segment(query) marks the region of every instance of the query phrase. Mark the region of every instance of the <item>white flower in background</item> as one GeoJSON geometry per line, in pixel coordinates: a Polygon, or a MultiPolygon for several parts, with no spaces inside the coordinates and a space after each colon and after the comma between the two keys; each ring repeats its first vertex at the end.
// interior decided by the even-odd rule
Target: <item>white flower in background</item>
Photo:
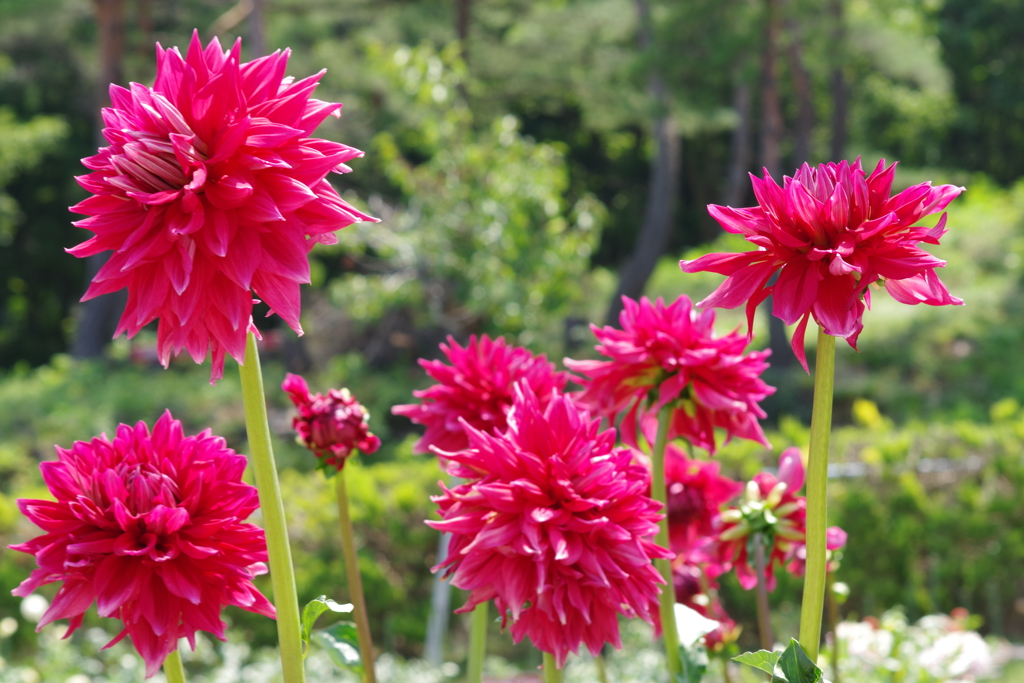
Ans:
{"type": "Polygon", "coordinates": [[[993,674],[995,669],[992,655],[988,645],[976,631],[952,631],[941,637],[919,654],[918,661],[924,669],[937,678],[953,681],[973,681],[993,674]]]}
{"type": "Polygon", "coordinates": [[[877,619],[871,618],[862,622],[841,622],[837,628],[842,654],[840,661],[841,678],[860,683],[873,683],[877,681],[900,681],[904,683],[969,683],[995,675],[998,668],[990,646],[978,633],[965,627],[966,611],[963,619],[940,614],[923,617],[916,624],[910,625],[900,609],[892,609],[877,619]]]}
{"type": "Polygon", "coordinates": [[[37,623],[49,607],[49,603],[47,599],[41,595],[33,593],[25,597],[20,604],[20,611],[24,619],[32,623],[37,623]]]}

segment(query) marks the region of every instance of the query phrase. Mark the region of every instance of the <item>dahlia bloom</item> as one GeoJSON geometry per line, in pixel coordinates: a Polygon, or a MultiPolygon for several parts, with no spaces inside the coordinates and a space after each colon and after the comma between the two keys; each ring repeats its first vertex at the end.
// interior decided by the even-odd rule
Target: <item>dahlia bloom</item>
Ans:
{"type": "Polygon", "coordinates": [[[750,175],[759,206],[739,209],[709,204],[709,212],[728,233],[741,234],[759,250],[737,254],[711,254],[679,264],[686,273],[709,271],[729,276],[722,285],[698,305],[704,307],[734,308],[745,303],[749,327],[757,305],[771,294],[773,298],[773,314],[788,324],[798,323],[791,344],[804,369],[808,369],[802,341],[811,315],[827,334],[844,338],[855,349],[866,303],[870,307],[870,285],[881,281],[894,299],[904,304],[961,305],[963,300],[951,296],[934,271],[946,263],[916,246],[922,242],[936,245],[947,230],[944,212],[934,229],[915,225],[920,219],[941,211],[965,188],[948,185],[932,187],[930,182],[918,184],[890,197],[896,163],[886,167],[883,159],[869,175],[862,169],[859,158],[853,162],[829,163],[813,168],[805,164],[791,177],[784,177],[781,189],[765,169],[763,180],[750,175]],[[778,280],[768,287],[769,279],[778,271],[778,280]]]}
{"type": "Polygon", "coordinates": [[[103,109],[104,135],[110,144],[82,162],[94,172],[76,179],[92,195],[70,210],[89,217],[73,223],[96,234],[68,252],[80,258],[112,250],[111,257],[94,278],[83,301],[127,287],[129,297],[115,334],[134,334],[158,317],[158,354],[163,365],[185,348],[198,364],[212,352],[211,380],[221,378],[226,353],[242,363],[247,330],[255,330],[251,318],[254,293],[301,335],[299,285],[310,281],[307,254],[316,243],[336,243],[335,231],[354,222],[373,219],[344,202],[326,179],[328,172],[348,172],[345,162],[363,155],[359,150],[310,136],[327,115],[338,115],[342,105],[310,99],[323,72],[298,81],[285,76],[290,51],[286,50],[242,64],[239,41],[225,52],[215,37],[204,49],[196,31],[184,59],[176,48],[157,48],[157,73],[153,88],[133,83],[129,89],[110,85],[111,107],[103,109]]]}
{"type": "Polygon", "coordinates": [[[761,533],[766,544],[765,567],[768,590],[774,590],[776,583],[774,569],[776,564],[784,564],[790,551],[797,545],[803,545],[805,536],[806,499],[794,494],[804,485],[805,473],[799,449],[790,447],[781,454],[777,477],[767,472],[758,473],[747,485],[745,499],[738,508],[732,508],[722,513],[723,526],[719,535],[718,560],[722,563],[732,563],[742,588],[749,590],[757,586],[757,575],[752,565],[749,543],[752,534],[761,533]]]}
{"type": "Polygon", "coordinates": [[[59,619],[70,618],[69,634],[81,625],[84,613],[95,599],[100,616],[119,618],[125,627],[111,644],[127,635],[146,664],[146,677],[155,674],[183,636],[195,647],[195,630],[205,630],[224,641],[224,624],[219,614],[224,605],[234,605],[273,618],[276,610],[254,586],[251,579],[266,571],[267,550],[262,529],[243,522],[259,505],[256,489],[240,479],[248,461],[207,430],[185,438],[181,423],[165,412],[150,432],[145,423],[119,426],[112,442],[104,434],[88,442],[75,442],[71,449],[56,448],[60,460],[40,464],[41,474],[56,501],[22,499],[17,502],[23,513],[47,533],[11,548],[34,555],[39,566],[12,594],[25,597],[44,584],[64,581],[37,628],[59,619]]]}
{"type": "Polygon", "coordinates": [[[391,413],[405,416],[417,424],[426,425],[426,431],[413,447],[417,452],[427,453],[434,447],[443,451],[460,451],[469,447],[469,441],[460,423],[460,418],[475,429],[488,433],[504,431],[506,427],[506,415],[513,404],[513,386],[520,381],[526,381],[544,408],[550,400],[553,391],[562,392],[568,379],[568,373],[558,372],[543,354],[535,356],[527,349],[508,345],[502,337],[492,339],[485,334],[478,338],[474,334],[463,348],[449,335],[447,344],[440,345],[451,366],[439,360],[418,360],[427,374],[439,383],[426,389],[412,392],[422,403],[394,406],[391,413]]]}
{"type": "Polygon", "coordinates": [[[650,484],[647,469],[633,461],[630,449],[615,448],[615,430],[599,431],[599,420],[592,420],[566,396],[556,396],[544,407],[525,379],[515,384],[513,404],[505,433],[490,434],[463,422],[471,447],[458,452],[442,454],[449,460],[449,474],[473,479],[451,490],[442,484],[443,494],[432,499],[438,504],[441,521],[427,523],[434,528],[451,533],[447,559],[438,566],[455,586],[472,592],[461,612],[471,611],[478,603],[493,599],[504,620],[512,619],[511,632],[515,643],[528,636],[539,649],[553,654],[560,669],[569,652],[577,653],[582,642],[596,655],[606,641],[620,648],[618,614],[652,622],[657,618],[659,586],[664,580],[652,565],[652,559],[669,557],[670,553],[652,542],[660,518],[659,505],[647,495],[650,484]]]}
{"type": "Polygon", "coordinates": [[[720,474],[720,463],[689,459],[676,444],[668,444],[665,459],[665,478],[668,497],[667,512],[671,550],[676,554],[694,561],[704,561],[704,551],[713,540],[721,526],[720,511],[722,505],[743,492],[743,485],[720,474]]]}
{"type": "Polygon", "coordinates": [[[320,468],[333,467],[340,471],[344,466],[345,460],[357,450],[365,454],[375,453],[381,445],[380,439],[369,431],[368,423],[369,413],[351,394],[348,389],[330,389],[326,396],[319,393],[311,396],[306,380],[300,376],[288,373],[281,387],[289,396],[298,411],[292,422],[299,441],[318,457],[320,468]]]}
{"type": "Polygon", "coordinates": [[[637,421],[653,421],[662,406],[679,401],[672,413],[669,439],[682,435],[693,445],[714,453],[716,448],[715,427],[725,429],[727,442],[734,436],[769,445],[757,419],[767,416],[757,403],[775,392],[759,376],[768,366],[765,360],[771,351],[744,353],[748,340],[736,332],[717,338],[713,331],[714,311],[697,312],[687,295],[683,295],[667,307],[660,298],[653,304],[645,297],[638,302],[623,296],[624,309],[620,315],[621,328],[590,326],[600,343],[595,348],[611,360],[564,360],[569,369],[582,375],[583,391],[575,398],[578,402],[615,423],[618,415],[626,413],[620,424],[623,441],[637,447],[637,421]],[[649,397],[652,405],[644,405],[649,397]]]}

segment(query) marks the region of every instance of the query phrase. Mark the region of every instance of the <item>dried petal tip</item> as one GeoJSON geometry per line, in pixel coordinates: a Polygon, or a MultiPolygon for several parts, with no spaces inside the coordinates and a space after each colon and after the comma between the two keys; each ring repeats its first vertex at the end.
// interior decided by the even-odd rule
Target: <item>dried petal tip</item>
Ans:
{"type": "Polygon", "coordinates": [[[544,409],[526,379],[517,383],[506,432],[489,434],[464,423],[470,447],[447,455],[453,467],[477,473],[477,479],[435,496],[442,520],[428,525],[452,533],[447,559],[434,570],[444,570],[454,586],[472,591],[462,612],[493,598],[504,622],[511,619],[513,639],[517,642],[528,636],[537,648],[553,654],[559,667],[584,643],[595,656],[606,642],[620,648],[618,616],[639,617],[651,623],[658,618],[657,597],[664,581],[651,562],[671,554],[651,541],[662,515],[647,494],[650,485],[647,470],[633,460],[630,449],[615,448],[615,430],[599,431],[599,420],[592,420],[566,396],[553,397],[544,409]]]}
{"type": "Polygon", "coordinates": [[[185,438],[181,423],[165,412],[150,431],[144,423],[119,426],[112,442],[104,434],[88,442],[76,442],[70,450],[57,447],[58,461],[41,463],[42,476],[55,500],[18,500],[20,509],[47,533],[10,549],[35,555],[38,567],[12,594],[24,597],[46,583],[63,582],[38,628],[59,619],[70,619],[69,634],[81,625],[84,613],[95,600],[100,616],[120,619],[125,626],[113,643],[127,635],[146,664],[146,678],[153,676],[182,637],[195,646],[195,631],[204,629],[223,641],[225,625],[219,616],[224,605],[232,605],[273,618],[276,610],[254,586],[251,579],[266,572],[267,553],[263,530],[244,522],[259,506],[256,488],[241,482],[247,459],[226,447],[224,440],[207,431],[185,438]]]}
{"type": "Polygon", "coordinates": [[[246,63],[240,62],[240,42],[224,52],[216,38],[204,49],[196,32],[184,59],[176,48],[158,49],[157,75],[152,88],[133,83],[129,89],[111,85],[111,106],[103,110],[104,135],[110,144],[82,162],[94,172],[76,179],[92,195],[70,210],[89,217],[74,223],[96,235],[68,251],[79,258],[113,250],[82,300],[128,288],[128,301],[116,332],[131,336],[158,318],[158,354],[163,365],[184,349],[199,363],[212,353],[212,379],[221,378],[226,354],[243,362],[246,332],[254,329],[251,317],[253,292],[301,335],[299,285],[310,281],[307,253],[318,243],[336,243],[335,231],[352,223],[374,219],[344,202],[325,177],[348,170],[344,163],[363,154],[345,145],[311,137],[318,124],[342,106],[310,98],[322,73],[297,81],[286,77],[288,50],[246,63]]]}
{"type": "Polygon", "coordinates": [[[305,378],[289,373],[282,384],[282,389],[287,393],[298,410],[298,414],[293,419],[293,427],[297,432],[298,440],[318,457],[320,467],[342,469],[347,458],[357,451],[367,454],[375,453],[381,445],[380,439],[368,431],[369,412],[345,388],[329,390],[326,396],[319,393],[311,396],[305,378]]]}

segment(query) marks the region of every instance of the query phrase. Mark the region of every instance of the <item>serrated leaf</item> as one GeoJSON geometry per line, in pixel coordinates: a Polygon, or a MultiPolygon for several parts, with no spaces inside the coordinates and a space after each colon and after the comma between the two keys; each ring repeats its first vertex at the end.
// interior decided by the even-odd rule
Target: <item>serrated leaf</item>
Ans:
{"type": "Polygon", "coordinates": [[[822,670],[809,658],[795,639],[791,639],[790,643],[782,653],[777,662],[778,667],[784,675],[787,683],[822,683],[822,670]]]}
{"type": "Polygon", "coordinates": [[[351,612],[353,608],[352,604],[340,604],[333,600],[326,597],[326,595],[322,595],[308,603],[303,608],[301,623],[302,628],[301,635],[304,647],[304,656],[308,653],[309,647],[310,636],[312,629],[320,615],[329,610],[338,613],[346,613],[351,612]]]}
{"type": "Polygon", "coordinates": [[[781,653],[777,652],[770,652],[765,650],[761,650],[756,652],[750,652],[744,653],[733,658],[732,660],[742,664],[746,664],[761,670],[771,675],[775,676],[775,667],[780,658],[781,653]]]}
{"type": "Polygon", "coordinates": [[[312,633],[313,640],[320,646],[324,648],[334,664],[340,668],[351,671],[361,677],[364,669],[360,654],[357,631],[355,625],[350,622],[340,622],[327,629],[319,630],[312,633]]]}

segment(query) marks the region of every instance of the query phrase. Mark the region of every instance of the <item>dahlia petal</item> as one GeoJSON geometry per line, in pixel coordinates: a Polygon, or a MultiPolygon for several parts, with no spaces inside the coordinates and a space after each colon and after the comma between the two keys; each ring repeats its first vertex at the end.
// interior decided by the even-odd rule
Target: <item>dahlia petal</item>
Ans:
{"type": "Polygon", "coordinates": [[[253,275],[259,267],[263,252],[259,236],[250,230],[237,230],[235,236],[221,265],[222,272],[233,282],[244,290],[250,290],[253,275]]]}
{"type": "Polygon", "coordinates": [[[284,212],[292,212],[311,201],[317,199],[317,195],[312,192],[307,186],[288,175],[270,172],[266,172],[261,178],[261,184],[268,189],[276,206],[284,212]]]}
{"type": "Polygon", "coordinates": [[[97,609],[100,616],[108,617],[116,615],[120,608],[132,595],[136,589],[135,576],[138,566],[134,561],[110,553],[98,566],[93,580],[96,593],[97,609]]]}
{"type": "Polygon", "coordinates": [[[869,258],[870,268],[882,277],[887,279],[902,280],[920,275],[923,271],[945,266],[946,262],[916,247],[904,244],[905,245],[890,245],[874,251],[869,258]]]}
{"type": "Polygon", "coordinates": [[[257,270],[253,276],[252,283],[253,289],[257,295],[272,308],[273,312],[280,316],[297,334],[302,335],[302,330],[299,320],[299,316],[301,305],[298,283],[291,279],[280,276],[273,273],[257,270]]]}
{"type": "Polygon", "coordinates": [[[805,478],[805,471],[801,454],[799,448],[787,448],[780,456],[778,475],[778,481],[786,483],[788,492],[794,493],[804,486],[805,478]]]}
{"type": "Polygon", "coordinates": [[[236,209],[244,205],[254,193],[254,186],[239,176],[225,175],[213,182],[208,184],[205,189],[206,197],[216,209],[227,210],[236,209]]]}
{"type": "Polygon", "coordinates": [[[92,584],[88,581],[78,580],[67,580],[63,586],[59,589],[52,602],[37,624],[37,632],[50,623],[59,619],[70,618],[84,613],[92,603],[95,595],[92,584]]]}
{"type": "Polygon", "coordinates": [[[747,174],[751,177],[753,191],[760,207],[772,216],[778,218],[785,214],[786,200],[784,192],[773,179],[767,169],[763,169],[764,180],[758,178],[752,174],[747,174]]]}
{"type": "Polygon", "coordinates": [[[747,235],[770,233],[770,226],[760,209],[735,209],[717,205],[709,204],[707,208],[709,213],[728,233],[747,235]]]}
{"type": "Polygon", "coordinates": [[[296,125],[301,129],[306,136],[310,136],[323,121],[329,116],[339,117],[341,112],[342,104],[329,103],[314,99],[310,99],[300,120],[296,125]]]}
{"type": "Polygon", "coordinates": [[[710,295],[697,304],[702,308],[735,308],[742,304],[766,284],[777,266],[771,256],[761,252],[754,252],[750,255],[757,257],[748,259],[750,265],[730,276],[710,295]]]}
{"type": "Polygon", "coordinates": [[[706,255],[694,260],[680,260],[680,267],[684,272],[693,273],[706,271],[730,276],[770,256],[764,252],[746,252],[735,254],[715,253],[706,255]]]}
{"type": "Polygon", "coordinates": [[[963,305],[963,300],[952,296],[935,273],[934,268],[912,277],[894,280],[890,279],[885,281],[885,288],[893,298],[901,303],[912,305],[923,303],[931,305],[963,305]]]}
{"type": "Polygon", "coordinates": [[[856,294],[856,282],[852,276],[837,277],[829,276],[822,281],[819,287],[819,295],[812,309],[815,318],[822,326],[827,334],[844,338],[850,336],[856,328],[863,309],[863,305],[856,294]]]}
{"type": "MultiPolygon", "coordinates": [[[[237,220],[234,214],[229,212],[215,209],[209,213],[209,225],[212,229],[205,231],[206,243],[213,254],[220,257],[227,256],[229,246],[237,231],[237,220]]],[[[206,193],[209,195],[209,188],[206,193]]]]}
{"type": "Polygon", "coordinates": [[[805,371],[809,374],[809,366],[806,358],[805,341],[805,334],[808,321],[811,315],[812,311],[808,311],[801,319],[794,331],[791,341],[791,346],[797,359],[805,371]]]}
{"type": "Polygon", "coordinates": [[[303,136],[303,131],[286,125],[273,122],[261,117],[254,117],[247,132],[246,145],[252,147],[275,147],[285,144],[303,136]]]}
{"type": "Polygon", "coordinates": [[[213,144],[214,155],[206,162],[212,165],[228,159],[235,155],[246,138],[251,122],[251,116],[245,116],[221,131],[213,144]]]}
{"type": "Polygon", "coordinates": [[[820,264],[809,260],[793,260],[783,266],[773,287],[773,314],[784,321],[788,325],[795,323],[810,309],[818,295],[819,286],[824,276],[821,273],[820,264]]]}

